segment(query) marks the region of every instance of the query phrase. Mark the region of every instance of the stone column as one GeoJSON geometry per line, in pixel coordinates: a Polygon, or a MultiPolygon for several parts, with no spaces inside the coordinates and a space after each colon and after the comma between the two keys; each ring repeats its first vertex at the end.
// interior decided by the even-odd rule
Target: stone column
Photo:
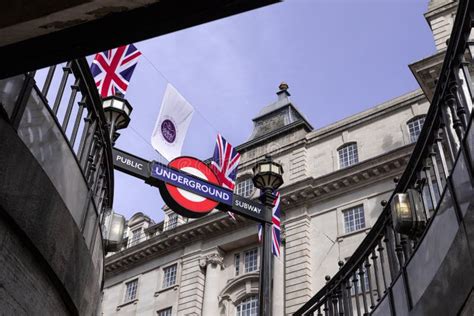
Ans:
{"type": "Polygon", "coordinates": [[[193,252],[188,254],[183,257],[179,289],[179,293],[177,315],[181,316],[188,315],[192,315],[196,316],[203,314],[201,309],[203,301],[203,294],[204,290],[205,276],[200,266],[201,255],[200,252],[193,252]]]}
{"type": "Polygon", "coordinates": [[[311,238],[310,234],[311,222],[310,216],[304,215],[291,221],[287,220],[285,224],[286,234],[285,254],[284,259],[285,269],[285,280],[286,314],[292,314],[312,297],[311,270],[311,238]]]}
{"type": "Polygon", "coordinates": [[[204,295],[204,300],[203,304],[202,315],[219,315],[219,302],[218,298],[220,289],[219,284],[220,271],[224,268],[223,257],[218,253],[214,253],[209,255],[202,259],[200,264],[202,268],[206,270],[205,284],[204,295]]]}

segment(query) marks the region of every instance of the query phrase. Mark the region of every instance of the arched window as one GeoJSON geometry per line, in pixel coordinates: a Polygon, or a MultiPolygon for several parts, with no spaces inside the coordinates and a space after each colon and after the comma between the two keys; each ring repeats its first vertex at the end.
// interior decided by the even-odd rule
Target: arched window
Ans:
{"type": "Polygon", "coordinates": [[[423,124],[425,120],[425,116],[424,115],[422,116],[418,116],[413,118],[407,122],[408,132],[409,130],[410,142],[412,143],[416,142],[421,131],[423,124]]]}
{"type": "Polygon", "coordinates": [[[352,142],[354,143],[349,143],[342,146],[338,149],[339,162],[339,166],[341,169],[355,164],[359,162],[358,157],[357,142],[352,142]]]}
{"type": "Polygon", "coordinates": [[[258,313],[258,299],[256,295],[254,295],[246,298],[242,300],[236,309],[236,316],[256,316],[258,313]]]}
{"type": "Polygon", "coordinates": [[[251,178],[247,178],[247,179],[241,181],[236,184],[234,192],[238,195],[239,195],[243,196],[247,198],[253,195],[254,191],[254,186],[253,182],[251,178]]]}

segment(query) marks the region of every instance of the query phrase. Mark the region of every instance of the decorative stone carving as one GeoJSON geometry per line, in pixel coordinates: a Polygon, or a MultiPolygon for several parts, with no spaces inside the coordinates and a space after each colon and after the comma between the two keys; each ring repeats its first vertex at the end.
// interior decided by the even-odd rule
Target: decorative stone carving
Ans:
{"type": "Polygon", "coordinates": [[[224,270],[225,266],[223,262],[223,257],[217,253],[213,253],[206,256],[202,259],[200,261],[200,267],[204,269],[205,268],[210,264],[213,265],[220,265],[222,270],[223,268],[224,270]]]}

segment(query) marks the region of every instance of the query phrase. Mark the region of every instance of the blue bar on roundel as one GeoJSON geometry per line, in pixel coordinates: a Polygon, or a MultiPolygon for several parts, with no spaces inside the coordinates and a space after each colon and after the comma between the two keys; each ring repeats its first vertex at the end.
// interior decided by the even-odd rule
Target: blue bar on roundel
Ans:
{"type": "Polygon", "coordinates": [[[182,189],[224,204],[232,206],[232,200],[233,192],[218,185],[213,184],[189,174],[169,167],[160,163],[154,162],[152,164],[151,173],[152,177],[165,182],[182,189]]]}

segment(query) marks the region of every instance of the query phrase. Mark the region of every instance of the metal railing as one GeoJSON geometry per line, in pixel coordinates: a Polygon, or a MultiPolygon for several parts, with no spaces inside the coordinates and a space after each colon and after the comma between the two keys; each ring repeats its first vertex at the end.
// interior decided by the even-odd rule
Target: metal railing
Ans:
{"type": "MultiPolygon", "coordinates": [[[[425,239],[433,238],[432,234],[427,237],[432,226],[442,227],[443,223],[435,219],[447,213],[445,204],[461,187],[451,175],[456,172],[461,160],[465,170],[469,170],[469,178],[474,179],[472,172],[472,140],[466,140],[471,127],[471,118],[474,90],[472,83],[473,62],[468,40],[471,33],[471,26],[474,9],[473,0],[459,1],[457,14],[443,65],[433,99],[417,142],[406,169],[400,178],[396,180],[397,185],[389,200],[382,202],[383,211],[371,230],[347,262],[339,262],[339,271],[331,278],[327,277],[325,286],[295,313],[296,315],[369,315],[383,304],[381,314],[392,313],[395,308],[393,301],[393,285],[402,277],[407,285],[406,268],[425,239]],[[415,237],[399,234],[394,228],[391,215],[390,203],[396,194],[405,192],[409,189],[415,189],[422,198],[427,223],[421,229],[415,237]]],[[[421,294],[410,295],[410,288],[405,289],[408,308],[412,308],[421,294]]],[[[459,207],[455,206],[451,215],[460,221],[463,215],[459,207]]],[[[469,191],[470,197],[474,191],[469,191]]]]}
{"type": "Polygon", "coordinates": [[[48,175],[68,207],[77,225],[82,232],[88,245],[92,250],[96,244],[101,231],[100,220],[104,211],[112,207],[114,187],[113,172],[112,147],[105,116],[102,107],[102,102],[89,69],[86,58],[69,61],[62,67],[55,65],[42,72],[32,72],[0,81],[0,111],[9,121],[25,144],[48,175]],[[38,87],[36,79],[45,73],[43,87],[38,87]]]}

